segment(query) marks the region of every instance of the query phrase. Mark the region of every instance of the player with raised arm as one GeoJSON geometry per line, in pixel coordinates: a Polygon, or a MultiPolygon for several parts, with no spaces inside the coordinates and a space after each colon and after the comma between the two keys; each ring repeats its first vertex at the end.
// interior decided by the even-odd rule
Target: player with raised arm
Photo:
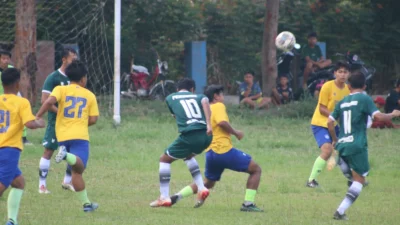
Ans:
{"type": "Polygon", "coordinates": [[[387,121],[400,116],[400,111],[396,110],[389,114],[380,113],[371,98],[363,93],[365,86],[365,76],[360,72],[356,72],[351,75],[349,79],[349,83],[351,94],[339,102],[336,106],[333,112],[329,117],[328,122],[328,129],[333,141],[333,144],[339,152],[339,165],[343,173],[346,177],[351,182],[346,196],[335,212],[333,218],[337,220],[347,220],[347,217],[344,212],[351,206],[361,193],[365,179],[369,171],[367,134],[367,129],[366,125],[368,116],[371,116],[374,120],[387,121]],[[340,133],[338,139],[335,129],[335,122],[339,120],[340,124],[340,133]]]}
{"type": "Polygon", "coordinates": [[[25,184],[24,178],[18,166],[21,152],[23,149],[23,145],[22,138],[24,126],[33,129],[46,127],[43,119],[36,120],[31,110],[31,105],[27,99],[17,96],[19,88],[20,74],[18,70],[14,68],[10,68],[3,71],[1,78],[4,94],[0,95],[0,196],[11,184],[11,189],[8,196],[7,206],[8,214],[8,221],[5,225],[16,225],[21,200],[25,184]]]}
{"type": "Polygon", "coordinates": [[[96,97],[92,92],[85,88],[87,81],[87,70],[85,66],[82,62],[75,60],[66,68],[65,72],[71,83],[67,86],[56,86],[50,95],[37,113],[37,117],[39,118],[58,102],[57,117],[55,127],[59,147],[58,152],[55,158],[56,163],[60,163],[62,160],[66,160],[67,164],[71,167],[72,175],[72,184],[78,197],[81,201],[83,205],[83,211],[88,212],[93,211],[98,208],[98,204],[91,202],[88,198],[84,181],[82,175],[86,167],[89,157],[89,126],[94,125],[97,121],[99,113],[96,97]]]}
{"type": "MultiPolygon", "coordinates": [[[[50,167],[50,160],[54,152],[58,146],[55,129],[56,118],[58,109],[57,108],[57,103],[49,109],[48,114],[48,122],[45,134],[43,140],[42,144],[45,148],[39,164],[39,193],[46,194],[50,193],[47,188],[46,181],[50,167]]],[[[62,54],[62,63],[61,67],[57,70],[51,73],[46,79],[43,86],[42,90],[41,103],[43,104],[49,97],[54,88],[58,86],[62,86],[70,84],[69,78],[65,75],[65,71],[68,65],[77,58],[77,54],[75,50],[71,48],[64,48],[62,54]]],[[[71,171],[67,168],[62,185],[63,188],[67,190],[68,189],[74,191],[73,187],[71,184],[71,171]]]]}
{"type": "MultiPolygon", "coordinates": [[[[246,187],[247,187],[244,202],[240,210],[248,212],[263,212],[263,210],[257,207],[254,203],[256,193],[260,182],[261,172],[261,168],[251,157],[251,156],[233,147],[231,139],[231,135],[234,135],[240,141],[244,136],[242,132],[233,128],[229,122],[229,118],[227,114],[224,103],[223,87],[220,85],[211,85],[206,89],[205,93],[211,104],[211,121],[213,132],[213,141],[206,151],[205,180],[204,186],[209,189],[213,188],[217,181],[219,181],[224,170],[228,169],[239,172],[244,172],[249,174],[246,187]]],[[[198,191],[196,184],[193,184],[184,188],[178,193],[171,197],[173,204],[184,197],[190,196],[198,191]]],[[[198,201],[194,207],[200,207],[205,201],[198,201]]]]}
{"type": "Polygon", "coordinates": [[[199,202],[203,202],[208,197],[209,193],[208,189],[204,187],[204,183],[199,166],[194,156],[202,153],[210,144],[212,140],[212,129],[210,121],[211,112],[208,98],[202,94],[194,94],[195,87],[195,83],[192,79],[184,78],[177,83],[178,92],[171,94],[166,98],[166,102],[170,111],[175,118],[178,126],[179,137],[169,146],[161,156],[159,162],[160,196],[158,199],[150,203],[150,207],[169,207],[172,205],[169,193],[169,186],[171,174],[171,163],[179,159],[183,159],[187,166],[199,191],[197,198],[199,202]]]}
{"type": "MultiPolygon", "coordinates": [[[[349,89],[346,83],[349,73],[350,66],[345,62],[340,61],[336,63],[334,70],[335,80],[324,83],[321,89],[316,108],[311,121],[311,125],[312,131],[318,146],[322,151],[315,161],[310,175],[306,185],[307,187],[314,188],[318,186],[317,177],[326,166],[328,160],[333,152],[332,141],[328,131],[326,122],[331,112],[334,110],[335,104],[341,100],[350,93],[349,89]]],[[[338,132],[340,128],[336,127],[336,131],[338,132]]]]}

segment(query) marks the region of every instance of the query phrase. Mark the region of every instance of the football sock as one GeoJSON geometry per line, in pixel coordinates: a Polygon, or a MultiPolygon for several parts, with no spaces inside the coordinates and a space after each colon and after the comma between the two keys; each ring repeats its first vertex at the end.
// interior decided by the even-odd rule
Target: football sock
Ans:
{"type": "Polygon", "coordinates": [[[22,137],[25,138],[27,137],[27,128],[25,127],[24,126],[23,133],[22,137]]]}
{"type": "Polygon", "coordinates": [[[202,176],[200,172],[200,169],[198,164],[195,158],[192,158],[188,160],[185,160],[185,162],[192,176],[194,181],[198,188],[198,192],[199,192],[205,188],[204,186],[204,182],[202,176]]]}
{"type": "Polygon", "coordinates": [[[340,215],[343,215],[348,208],[355,202],[362,190],[363,186],[362,184],[356,181],[355,180],[349,188],[347,194],[346,192],[346,196],[342,202],[339,206],[337,210],[340,215]]]}
{"type": "Polygon", "coordinates": [[[71,183],[72,178],[71,173],[71,169],[68,165],[66,171],[63,182],[69,184],[67,183],[71,183]]]}
{"type": "Polygon", "coordinates": [[[79,192],[76,192],[79,199],[82,203],[82,205],[89,204],[91,203],[89,199],[88,198],[86,189],[83,190],[79,192]]]}
{"type": "Polygon", "coordinates": [[[314,165],[309,178],[309,182],[316,179],[317,177],[326,166],[327,162],[319,156],[315,161],[314,165]]]}
{"type": "Polygon", "coordinates": [[[171,164],[167,163],[160,162],[159,167],[159,172],[160,188],[161,198],[168,198],[169,196],[169,185],[171,176],[171,172],[170,170],[171,164]]]}
{"type": "Polygon", "coordinates": [[[190,185],[189,185],[185,187],[181,190],[179,192],[177,195],[178,195],[178,200],[180,200],[180,199],[188,197],[188,196],[193,195],[193,191],[190,185]]]}
{"type": "Polygon", "coordinates": [[[339,158],[338,164],[343,174],[348,180],[352,181],[352,174],[350,169],[347,163],[341,158],[339,158]]]}
{"type": "Polygon", "coordinates": [[[46,186],[46,180],[50,166],[50,160],[46,159],[42,157],[40,160],[39,169],[39,189],[42,185],[46,186]]]}
{"type": "Polygon", "coordinates": [[[255,195],[256,197],[257,190],[250,189],[246,189],[245,199],[244,203],[246,206],[249,205],[253,204],[255,200],[255,195]]]}
{"type": "Polygon", "coordinates": [[[11,188],[10,192],[9,192],[7,204],[8,212],[8,218],[12,220],[17,224],[17,220],[20,204],[23,193],[23,189],[11,188]]]}
{"type": "Polygon", "coordinates": [[[77,159],[75,155],[70,153],[67,153],[65,160],[66,160],[68,164],[72,166],[76,164],[77,159]]]}

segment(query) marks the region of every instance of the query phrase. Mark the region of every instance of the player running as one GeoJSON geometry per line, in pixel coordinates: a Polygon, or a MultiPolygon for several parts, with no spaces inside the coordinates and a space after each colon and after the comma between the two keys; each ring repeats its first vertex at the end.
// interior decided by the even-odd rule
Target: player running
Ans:
{"type": "MultiPolygon", "coordinates": [[[[57,103],[49,109],[48,114],[48,123],[42,144],[45,148],[39,164],[39,193],[45,194],[49,194],[50,192],[47,188],[46,181],[47,177],[50,167],[50,160],[54,152],[58,146],[55,130],[55,126],[57,113],[57,103]]],[[[65,48],[62,53],[62,63],[61,67],[57,70],[51,73],[46,79],[43,86],[42,90],[41,103],[43,104],[49,97],[55,87],[60,86],[68,85],[70,83],[69,79],[65,74],[65,70],[69,64],[77,58],[77,54],[75,50],[71,48],[65,48]]],[[[74,191],[73,187],[71,184],[71,171],[67,168],[62,185],[63,189],[68,189],[74,191]]]]}
{"type": "MultiPolygon", "coordinates": [[[[326,122],[331,112],[334,110],[335,104],[341,100],[351,92],[346,84],[349,73],[349,65],[345,62],[340,61],[336,63],[334,70],[335,80],[329,81],[322,86],[318,100],[318,103],[311,121],[311,128],[318,146],[321,150],[320,156],[315,161],[310,176],[306,185],[307,187],[314,188],[319,185],[316,179],[323,169],[326,167],[327,161],[331,155],[333,150],[331,137],[328,131],[326,122]]],[[[339,127],[335,126],[336,132],[339,132],[339,127]]]]}
{"type": "Polygon", "coordinates": [[[31,110],[31,106],[28,100],[17,95],[19,87],[20,75],[19,71],[14,68],[10,68],[3,71],[1,78],[4,94],[0,95],[0,196],[11,184],[11,189],[8,196],[7,206],[8,214],[8,221],[5,225],[16,225],[21,200],[25,184],[24,178],[18,166],[20,155],[23,148],[22,136],[24,127],[25,126],[31,129],[42,128],[46,126],[43,119],[36,120],[31,110]]]}
{"type": "MultiPolygon", "coordinates": [[[[257,163],[251,158],[251,156],[233,147],[231,139],[231,135],[234,135],[238,140],[242,139],[244,135],[241,131],[234,129],[230,124],[224,103],[223,87],[220,85],[210,85],[205,92],[206,95],[211,102],[211,121],[213,132],[213,141],[206,151],[205,180],[204,186],[209,189],[213,188],[217,181],[219,181],[224,170],[228,169],[239,172],[244,172],[249,174],[244,202],[240,210],[248,212],[263,212],[263,210],[257,207],[254,203],[256,193],[259,185],[261,174],[261,169],[257,163]]],[[[198,191],[196,184],[193,184],[184,188],[178,193],[171,197],[173,204],[184,197],[190,196],[198,191]]],[[[198,201],[194,207],[200,207],[205,201],[198,201]]]]}
{"type": "Polygon", "coordinates": [[[211,111],[208,98],[202,94],[194,94],[195,87],[195,83],[192,79],[184,78],[177,83],[178,92],[170,95],[166,98],[166,102],[170,111],[175,118],[178,126],[179,137],[169,146],[161,156],[159,161],[160,197],[156,200],[150,203],[150,207],[170,207],[172,204],[169,193],[169,186],[171,174],[170,168],[171,163],[179,159],[183,159],[187,166],[199,191],[197,197],[199,202],[203,201],[208,197],[209,193],[208,189],[204,187],[204,183],[199,166],[194,156],[203,152],[210,144],[212,140],[212,128],[210,122],[211,111]]]}
{"type": "Polygon", "coordinates": [[[38,119],[46,112],[58,102],[57,118],[55,126],[59,149],[55,158],[56,164],[65,159],[72,171],[72,184],[77,194],[83,205],[83,211],[88,212],[93,211],[98,208],[98,204],[91,202],[88,198],[84,181],[82,175],[86,167],[89,157],[89,135],[88,126],[94,125],[97,121],[99,114],[98,106],[95,95],[85,88],[87,81],[87,70],[84,64],[79,61],[74,61],[66,68],[65,72],[71,82],[69,86],[59,86],[55,87],[50,96],[44,103],[37,114],[38,119]]]}
{"type": "Polygon", "coordinates": [[[358,197],[362,190],[365,179],[369,171],[368,150],[366,126],[368,116],[370,116],[375,120],[388,121],[395,117],[400,117],[400,111],[396,110],[389,114],[381,114],[370,97],[362,93],[365,88],[365,76],[360,72],[352,74],[349,79],[349,83],[351,94],[339,102],[336,106],[333,112],[329,117],[328,122],[328,128],[333,141],[334,146],[336,142],[336,148],[339,152],[340,161],[339,164],[343,174],[350,180],[350,185],[346,196],[335,213],[333,218],[337,220],[347,220],[345,212],[354,202],[358,197]],[[340,134],[338,140],[335,129],[335,121],[340,120],[340,134]]]}

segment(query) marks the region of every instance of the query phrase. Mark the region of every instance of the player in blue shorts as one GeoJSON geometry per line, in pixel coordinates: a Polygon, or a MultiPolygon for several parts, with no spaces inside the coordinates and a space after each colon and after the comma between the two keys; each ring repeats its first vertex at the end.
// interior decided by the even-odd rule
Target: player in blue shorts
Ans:
{"type": "Polygon", "coordinates": [[[4,94],[0,95],[0,197],[11,184],[11,189],[8,196],[7,206],[8,212],[8,221],[5,225],[16,225],[19,208],[25,184],[24,178],[18,166],[20,155],[23,149],[22,134],[25,126],[31,129],[42,128],[46,126],[43,119],[36,120],[31,110],[31,106],[28,100],[17,95],[19,87],[20,75],[19,71],[14,68],[8,68],[2,74],[1,79],[4,90],[4,94]]]}
{"type": "MultiPolygon", "coordinates": [[[[224,103],[223,87],[220,85],[211,85],[206,89],[205,93],[211,103],[211,121],[213,133],[213,139],[211,144],[206,151],[205,180],[204,186],[209,189],[213,188],[216,182],[220,180],[221,176],[225,169],[228,169],[239,172],[244,172],[249,174],[244,202],[240,210],[248,212],[263,212],[263,210],[257,207],[254,203],[256,193],[260,182],[261,172],[261,168],[251,157],[251,156],[233,147],[231,139],[231,135],[234,135],[238,140],[242,139],[244,135],[241,131],[234,129],[230,124],[224,103]]],[[[173,205],[174,204],[181,199],[198,192],[196,184],[193,184],[184,188],[178,193],[170,197],[173,205]]],[[[196,208],[201,206],[205,201],[198,201],[195,206],[196,208]]]]}
{"type": "Polygon", "coordinates": [[[84,212],[94,211],[98,208],[98,204],[92,203],[89,199],[85,188],[85,184],[82,175],[86,167],[89,156],[89,134],[88,127],[96,123],[99,115],[98,107],[95,95],[85,87],[87,82],[87,70],[83,63],[79,61],[74,61],[66,68],[65,72],[71,83],[67,86],[56,86],[48,98],[44,103],[37,114],[39,118],[53,106],[58,102],[58,109],[55,127],[59,148],[58,152],[55,158],[56,163],[60,163],[64,159],[72,169],[72,185],[82,203],[84,212]]]}

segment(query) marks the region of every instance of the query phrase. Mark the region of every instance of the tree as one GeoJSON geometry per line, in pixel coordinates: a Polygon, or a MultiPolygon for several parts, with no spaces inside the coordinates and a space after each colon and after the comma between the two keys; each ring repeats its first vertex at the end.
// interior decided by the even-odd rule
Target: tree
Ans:
{"type": "Polygon", "coordinates": [[[36,81],[36,73],[37,69],[36,60],[36,9],[36,0],[17,0],[16,11],[16,22],[15,45],[15,67],[20,69],[21,73],[21,85],[20,89],[23,96],[29,99],[32,104],[36,104],[36,89],[35,85],[36,81]]]}
{"type": "Polygon", "coordinates": [[[278,21],[279,13],[279,0],[266,0],[266,11],[264,19],[264,28],[262,50],[262,60],[261,64],[262,78],[262,87],[264,96],[270,96],[275,85],[277,76],[276,55],[275,37],[277,36],[278,21]]]}

